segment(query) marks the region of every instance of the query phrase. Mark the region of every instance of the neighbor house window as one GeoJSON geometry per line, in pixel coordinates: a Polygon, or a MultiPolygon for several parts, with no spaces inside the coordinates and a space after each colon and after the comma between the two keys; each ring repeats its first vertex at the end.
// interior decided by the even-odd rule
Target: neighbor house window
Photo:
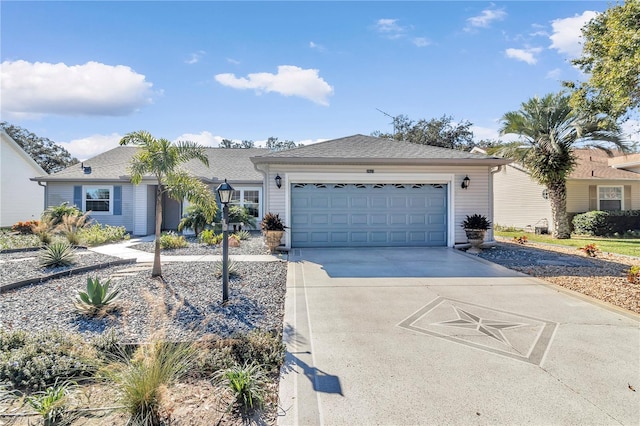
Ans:
{"type": "Polygon", "coordinates": [[[261,191],[258,189],[241,188],[234,191],[232,197],[231,204],[245,207],[253,217],[260,218],[260,195],[261,191]]]}
{"type": "Polygon", "coordinates": [[[623,210],[623,186],[598,186],[598,209],[607,211],[616,210],[623,210]]]}
{"type": "Polygon", "coordinates": [[[93,214],[111,214],[113,210],[113,186],[84,186],[83,209],[85,211],[92,211],[93,214]]]}

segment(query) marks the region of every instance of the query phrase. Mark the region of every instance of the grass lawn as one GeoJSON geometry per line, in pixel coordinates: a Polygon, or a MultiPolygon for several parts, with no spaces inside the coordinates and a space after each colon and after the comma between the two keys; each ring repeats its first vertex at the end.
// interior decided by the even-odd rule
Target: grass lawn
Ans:
{"type": "Polygon", "coordinates": [[[588,244],[595,243],[598,248],[602,251],[631,256],[635,256],[640,257],[640,239],[636,238],[611,238],[583,236],[572,235],[571,239],[555,239],[548,235],[538,235],[521,231],[517,232],[494,231],[495,235],[511,239],[515,237],[526,235],[529,241],[543,243],[571,246],[578,248],[586,246],[588,244]]]}

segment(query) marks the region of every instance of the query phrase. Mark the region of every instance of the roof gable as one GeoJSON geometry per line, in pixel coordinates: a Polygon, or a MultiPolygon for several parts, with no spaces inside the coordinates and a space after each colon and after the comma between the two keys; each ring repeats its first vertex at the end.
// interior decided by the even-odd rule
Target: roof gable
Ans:
{"type": "Polygon", "coordinates": [[[511,161],[481,154],[426,145],[416,144],[404,141],[398,141],[359,134],[304,146],[282,151],[269,153],[251,159],[255,163],[299,163],[303,162],[316,163],[348,163],[352,164],[377,163],[399,164],[422,163],[432,163],[445,164],[464,163],[505,164],[511,161]]]}
{"type": "Polygon", "coordinates": [[[38,173],[43,175],[47,175],[47,172],[25,151],[4,129],[0,129],[0,137],[2,141],[2,144],[16,151],[20,157],[24,159],[27,164],[34,169],[35,173],[38,173]]]}
{"type": "MultiPolygon", "coordinates": [[[[205,148],[210,163],[208,167],[197,160],[192,160],[181,166],[190,173],[206,182],[222,182],[225,178],[232,182],[261,182],[263,178],[261,174],[254,169],[250,157],[268,152],[266,149],[258,148],[205,148]]],[[[132,146],[119,146],[110,150],[51,175],[38,177],[34,180],[42,181],[130,181],[129,165],[132,158],[140,148],[132,146]],[[84,170],[87,166],[91,168],[91,173],[86,174],[84,170]]]]}
{"type": "Polygon", "coordinates": [[[637,173],[613,167],[609,164],[611,159],[614,159],[625,156],[621,155],[616,155],[613,157],[609,157],[606,152],[596,149],[578,149],[574,151],[578,161],[577,165],[569,176],[569,179],[620,179],[625,180],[629,179],[636,180],[640,179],[640,175],[637,173]]]}

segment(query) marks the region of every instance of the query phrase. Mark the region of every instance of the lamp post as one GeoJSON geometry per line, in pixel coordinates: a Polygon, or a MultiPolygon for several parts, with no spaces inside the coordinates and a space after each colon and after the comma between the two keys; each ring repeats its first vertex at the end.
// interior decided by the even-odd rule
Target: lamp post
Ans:
{"type": "Polygon", "coordinates": [[[228,184],[226,178],[224,183],[220,184],[217,189],[218,196],[223,207],[223,220],[222,224],[223,234],[223,256],[222,287],[222,303],[225,304],[228,299],[228,217],[229,213],[228,204],[231,200],[234,190],[232,186],[228,184]]]}

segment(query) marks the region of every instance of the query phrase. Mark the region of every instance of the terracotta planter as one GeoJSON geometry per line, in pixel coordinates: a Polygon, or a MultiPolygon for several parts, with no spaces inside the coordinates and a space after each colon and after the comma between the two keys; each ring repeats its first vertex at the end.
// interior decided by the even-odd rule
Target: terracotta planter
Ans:
{"type": "Polygon", "coordinates": [[[280,245],[281,239],[285,231],[266,230],[268,231],[264,231],[265,242],[271,253],[273,253],[278,246],[280,245]]]}
{"type": "Polygon", "coordinates": [[[467,253],[475,254],[482,253],[480,247],[484,241],[486,230],[478,229],[465,229],[466,234],[469,242],[472,246],[467,251],[467,253]]]}

